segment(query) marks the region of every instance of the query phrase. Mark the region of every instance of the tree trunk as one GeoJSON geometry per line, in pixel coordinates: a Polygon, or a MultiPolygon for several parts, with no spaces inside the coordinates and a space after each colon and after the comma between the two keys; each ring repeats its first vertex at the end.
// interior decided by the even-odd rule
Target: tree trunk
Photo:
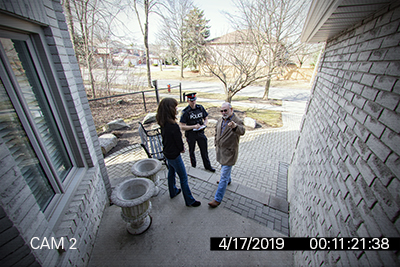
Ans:
{"type": "MultiPolygon", "coordinates": [[[[150,57],[149,53],[149,49],[148,45],[144,46],[146,47],[146,62],[147,70],[148,86],[149,88],[153,88],[153,87],[151,83],[151,75],[150,64],[149,55],[150,57]]],[[[147,40],[146,41],[147,43],[147,40]]]]}
{"type": "MultiPolygon", "coordinates": [[[[70,1],[71,0],[65,0],[65,8],[66,18],[68,23],[68,27],[72,40],[73,47],[77,58],[78,63],[79,63],[79,59],[77,55],[76,54],[76,46],[77,40],[76,42],[76,37],[74,29],[73,18],[71,10],[70,1]]],[[[80,64],[78,64],[79,66],[80,68],[80,64]]]]}
{"type": "Polygon", "coordinates": [[[181,78],[186,78],[184,77],[183,76],[183,57],[181,54],[180,66],[181,64],[181,78]]]}
{"type": "Polygon", "coordinates": [[[225,91],[226,99],[225,101],[229,103],[231,103],[232,99],[234,95],[231,90],[228,89],[226,85],[225,88],[226,86],[225,91]]]}
{"type": "Polygon", "coordinates": [[[145,12],[145,16],[144,35],[144,42],[146,53],[146,64],[147,68],[148,86],[149,88],[153,88],[151,81],[150,59],[149,49],[148,38],[148,25],[149,7],[149,0],[145,0],[144,2],[145,12]]]}
{"type": "Polygon", "coordinates": [[[267,79],[265,86],[265,89],[263,97],[264,100],[268,100],[269,98],[269,91],[271,82],[271,78],[270,75],[267,79]]]}
{"type": "Polygon", "coordinates": [[[183,72],[184,68],[183,55],[181,55],[181,61],[180,59],[181,63],[180,61],[181,69],[181,78],[184,78],[183,72]]]}
{"type": "Polygon", "coordinates": [[[94,77],[93,76],[92,65],[90,61],[91,61],[91,57],[90,56],[86,56],[86,61],[88,69],[89,80],[92,90],[93,96],[92,94],[93,99],[96,98],[95,85],[94,77]]]}
{"type": "Polygon", "coordinates": [[[106,62],[105,75],[105,79],[104,79],[106,84],[105,88],[106,92],[106,95],[110,95],[110,88],[109,71],[108,58],[108,54],[106,54],[106,62]]]}
{"type": "Polygon", "coordinates": [[[95,82],[94,80],[92,66],[92,55],[89,46],[89,34],[88,27],[81,22],[82,36],[84,41],[84,45],[85,57],[88,70],[89,80],[91,86],[92,92],[92,97],[95,98],[96,98],[95,82]]]}

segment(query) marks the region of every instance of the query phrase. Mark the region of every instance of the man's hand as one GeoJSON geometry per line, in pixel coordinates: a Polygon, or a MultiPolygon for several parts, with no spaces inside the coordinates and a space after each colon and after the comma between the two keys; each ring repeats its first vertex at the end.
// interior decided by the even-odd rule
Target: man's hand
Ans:
{"type": "Polygon", "coordinates": [[[228,126],[233,129],[237,127],[237,124],[233,121],[232,121],[228,123],[228,126]]]}
{"type": "Polygon", "coordinates": [[[198,129],[202,126],[199,124],[197,124],[193,126],[194,128],[192,129],[198,129]]]}

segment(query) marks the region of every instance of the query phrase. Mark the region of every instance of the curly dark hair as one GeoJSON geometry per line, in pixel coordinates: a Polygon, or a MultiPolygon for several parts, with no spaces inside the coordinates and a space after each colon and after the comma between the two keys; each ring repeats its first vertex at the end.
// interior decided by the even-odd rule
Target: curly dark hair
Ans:
{"type": "Polygon", "coordinates": [[[177,100],[173,98],[163,98],[158,106],[156,118],[158,124],[162,127],[164,127],[166,123],[172,123],[172,124],[176,123],[176,108],[178,104],[177,100]]]}

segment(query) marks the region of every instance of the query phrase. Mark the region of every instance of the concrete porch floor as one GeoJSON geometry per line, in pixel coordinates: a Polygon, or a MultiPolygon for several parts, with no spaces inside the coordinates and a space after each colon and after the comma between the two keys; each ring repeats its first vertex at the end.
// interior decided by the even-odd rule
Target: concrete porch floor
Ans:
{"type": "Polygon", "coordinates": [[[121,217],[121,208],[114,205],[107,207],[103,216],[96,242],[90,261],[88,266],[294,266],[292,251],[210,251],[210,237],[284,237],[286,236],[267,227],[249,218],[245,218],[239,214],[221,207],[214,209],[208,208],[209,199],[195,198],[203,203],[200,207],[186,207],[183,199],[180,195],[173,199],[169,198],[168,192],[164,189],[160,191],[159,195],[152,198],[152,224],[148,230],[142,234],[134,236],[129,234],[126,229],[126,224],[121,217]]]}

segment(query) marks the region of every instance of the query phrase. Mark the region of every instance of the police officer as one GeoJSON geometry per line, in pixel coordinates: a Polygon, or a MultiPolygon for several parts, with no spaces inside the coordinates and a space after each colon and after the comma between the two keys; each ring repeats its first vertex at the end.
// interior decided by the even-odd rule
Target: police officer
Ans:
{"type": "Polygon", "coordinates": [[[190,93],[186,94],[188,105],[183,111],[183,113],[180,119],[180,123],[181,129],[185,130],[185,136],[188,142],[190,158],[192,167],[196,167],[195,148],[196,141],[198,144],[205,169],[215,173],[215,169],[211,166],[208,155],[207,142],[207,138],[204,133],[204,129],[208,121],[208,114],[202,105],[196,104],[196,93],[190,93]]]}

